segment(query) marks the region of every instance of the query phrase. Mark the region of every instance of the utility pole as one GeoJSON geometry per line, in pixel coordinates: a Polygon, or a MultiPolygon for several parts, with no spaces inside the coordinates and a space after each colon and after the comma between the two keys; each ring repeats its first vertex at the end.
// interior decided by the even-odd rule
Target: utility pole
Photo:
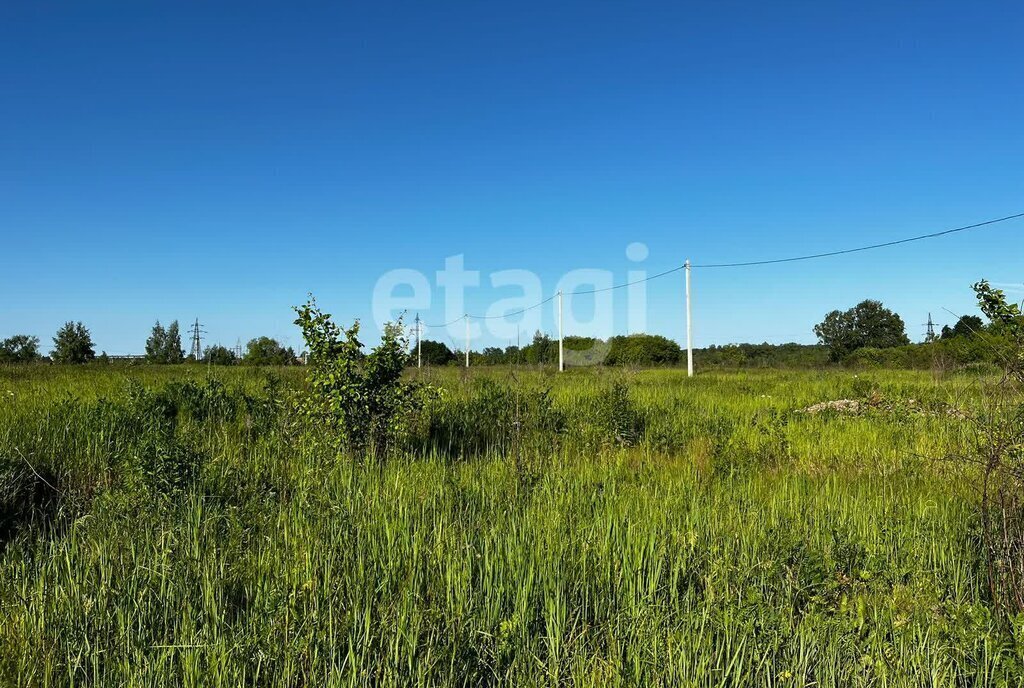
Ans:
{"type": "Polygon", "coordinates": [[[685,282],[686,304],[686,328],[687,350],[687,363],[688,377],[693,377],[692,325],[691,304],[691,264],[689,258],[685,262],[685,282]]]}
{"type": "Polygon", "coordinates": [[[422,368],[421,334],[421,323],[419,314],[417,312],[416,319],[416,340],[417,348],[418,368],[422,368]]]}
{"type": "Polygon", "coordinates": [[[190,357],[191,356],[195,362],[199,362],[202,358],[201,335],[207,331],[202,330],[198,318],[196,318],[192,327],[191,340],[192,340],[190,357]]]}
{"type": "Polygon", "coordinates": [[[465,367],[468,369],[470,366],[470,322],[468,314],[464,314],[465,324],[466,341],[465,354],[465,367]]]}
{"type": "Polygon", "coordinates": [[[558,335],[559,353],[558,368],[559,372],[564,372],[563,332],[563,313],[562,292],[560,289],[557,294],[558,300],[558,335]]]}
{"type": "Polygon", "coordinates": [[[926,324],[927,327],[925,341],[930,342],[935,341],[936,337],[934,327],[934,323],[931,316],[930,311],[928,315],[928,320],[926,324]]]}

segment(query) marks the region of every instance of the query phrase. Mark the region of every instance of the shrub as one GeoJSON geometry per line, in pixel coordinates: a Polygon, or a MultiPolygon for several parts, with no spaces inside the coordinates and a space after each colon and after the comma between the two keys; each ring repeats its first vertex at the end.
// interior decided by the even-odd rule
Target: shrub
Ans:
{"type": "Polygon", "coordinates": [[[623,382],[615,382],[612,387],[605,391],[598,397],[596,407],[596,418],[599,425],[605,432],[608,439],[615,444],[622,446],[631,446],[638,443],[642,439],[645,427],[645,418],[629,397],[629,388],[623,382]]]}
{"type": "Polygon", "coordinates": [[[312,296],[307,303],[295,308],[298,316],[295,322],[300,327],[309,350],[308,379],[310,390],[300,405],[301,413],[319,436],[325,434],[340,448],[348,449],[355,459],[369,453],[375,458],[382,458],[393,448],[416,410],[422,407],[420,386],[401,380],[407,359],[408,344],[400,321],[386,325],[379,345],[366,355],[359,337],[359,320],[344,330],[334,323],[330,315],[321,311],[312,296]]]}
{"type": "Polygon", "coordinates": [[[262,336],[248,341],[246,352],[242,359],[242,364],[258,366],[281,366],[292,365],[296,363],[297,357],[293,349],[285,347],[276,340],[266,336],[262,336]]]}
{"type": "Polygon", "coordinates": [[[978,432],[976,446],[966,459],[980,466],[981,520],[990,590],[997,609],[1011,616],[1024,612],[1024,319],[1018,306],[1007,302],[1004,293],[982,281],[974,285],[981,309],[1010,349],[1001,355],[1004,368],[1004,378],[996,391],[990,395],[991,406],[977,424],[978,432]]]}
{"type": "Polygon", "coordinates": [[[678,363],[682,354],[681,349],[677,343],[660,335],[638,334],[612,337],[609,341],[609,351],[605,362],[609,365],[672,365],[678,363]]]}

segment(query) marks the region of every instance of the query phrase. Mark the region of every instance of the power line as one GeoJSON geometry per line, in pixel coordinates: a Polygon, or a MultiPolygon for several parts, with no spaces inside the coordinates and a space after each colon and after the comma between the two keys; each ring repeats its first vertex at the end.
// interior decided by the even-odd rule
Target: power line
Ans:
{"type": "Polygon", "coordinates": [[[465,314],[446,323],[435,325],[425,324],[422,326],[433,328],[444,328],[468,318],[471,320],[485,320],[512,317],[544,305],[554,300],[557,296],[557,293],[539,302],[516,311],[495,315],[487,315],[483,316],[470,314],[465,314]]]}
{"type": "MultiPolygon", "coordinates": [[[[692,264],[690,268],[711,269],[758,266],[802,261],[861,252],[929,239],[980,228],[1024,217],[1023,212],[1011,215],[964,226],[887,242],[852,248],[820,253],[773,259],[753,261],[703,264],[692,264]]],[[[611,291],[654,280],[686,269],[687,265],[683,264],[644,278],[611,286],[587,290],[569,292],[569,295],[587,295],[611,291]]],[[[440,325],[425,325],[429,327],[445,328],[466,318],[480,320],[512,317],[541,306],[553,300],[558,295],[553,295],[544,300],[515,312],[500,315],[482,316],[467,314],[440,325]]]]}
{"type": "Polygon", "coordinates": [[[483,316],[468,315],[470,319],[484,320],[491,319],[506,318],[521,314],[550,302],[556,298],[557,294],[555,294],[540,302],[517,311],[497,315],[483,316]]]}
{"type": "MultiPolygon", "coordinates": [[[[1024,213],[1016,214],[965,226],[888,242],[853,248],[815,254],[767,260],[709,264],[692,264],[691,268],[707,269],[741,267],[775,264],[801,261],[847,254],[887,247],[928,239],[965,231],[1024,217],[1024,213]]],[[[686,264],[637,280],[599,289],[571,292],[575,295],[580,295],[596,293],[618,289],[649,281],[684,270],[686,264]]]]}
{"type": "Polygon", "coordinates": [[[1023,217],[1024,213],[1015,214],[969,225],[892,241],[860,247],[815,254],[769,260],[729,263],[693,265],[694,268],[718,268],[741,267],[793,262],[853,253],[898,245],[933,238],[983,227],[1023,217]]]}

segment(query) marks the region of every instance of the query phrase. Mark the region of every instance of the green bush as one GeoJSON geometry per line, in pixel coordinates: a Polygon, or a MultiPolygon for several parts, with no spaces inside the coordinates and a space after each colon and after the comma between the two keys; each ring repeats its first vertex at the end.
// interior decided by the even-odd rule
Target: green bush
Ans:
{"type": "Polygon", "coordinates": [[[407,344],[400,321],[385,326],[380,344],[367,355],[358,337],[360,325],[358,320],[344,330],[334,323],[330,315],[321,311],[312,297],[307,303],[295,309],[298,315],[295,323],[301,327],[309,352],[308,374],[309,391],[298,407],[307,422],[310,437],[316,441],[326,441],[350,452],[352,458],[359,460],[368,454],[377,459],[383,458],[395,447],[422,405],[423,399],[419,385],[401,380],[408,359],[407,344]]]}
{"type": "Polygon", "coordinates": [[[609,365],[632,365],[636,366],[673,365],[680,361],[682,354],[681,349],[677,343],[660,335],[638,334],[612,337],[609,341],[609,351],[605,362],[609,365]]]}

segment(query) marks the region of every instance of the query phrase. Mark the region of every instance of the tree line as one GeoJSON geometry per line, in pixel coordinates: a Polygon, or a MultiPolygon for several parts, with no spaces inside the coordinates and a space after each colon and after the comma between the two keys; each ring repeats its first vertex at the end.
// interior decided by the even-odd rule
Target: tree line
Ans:
{"type": "MultiPolygon", "coordinates": [[[[249,340],[241,357],[233,350],[218,344],[206,347],[198,361],[192,356],[186,356],[182,342],[179,323],[175,321],[165,328],[158,320],[146,341],[144,358],[147,363],[178,364],[189,362],[207,363],[213,365],[234,365],[281,366],[301,364],[301,358],[291,347],[287,347],[271,337],[262,336],[249,340]]],[[[0,363],[20,363],[49,362],[65,364],[83,364],[93,362],[109,362],[110,358],[104,351],[97,355],[91,333],[82,322],[69,321],[60,328],[53,338],[53,348],[48,357],[41,352],[39,338],[31,335],[19,334],[0,341],[0,363]]]]}
{"type": "MultiPolygon", "coordinates": [[[[566,336],[562,342],[567,367],[601,364],[612,365],[663,366],[677,365],[682,359],[684,353],[678,343],[660,335],[642,334],[621,335],[604,340],[594,337],[566,336]]],[[[506,347],[486,347],[479,351],[470,351],[470,365],[506,365],[510,364],[553,365],[558,362],[558,341],[539,331],[534,334],[530,343],[524,346],[510,345],[506,347]]],[[[425,340],[420,343],[423,364],[433,366],[456,365],[463,363],[465,352],[454,351],[441,341],[425,340]]],[[[410,357],[410,365],[416,365],[420,357],[414,344],[410,357]]]]}
{"type": "MultiPolygon", "coordinates": [[[[819,344],[731,344],[694,350],[698,366],[747,367],[817,367],[830,364],[873,365],[892,367],[927,367],[939,359],[954,365],[997,362],[1002,334],[998,323],[986,325],[978,315],[964,315],[952,326],[944,326],[932,341],[912,345],[901,317],[877,300],[865,300],[850,309],[830,311],[814,328],[819,344]]],[[[633,334],[602,339],[578,336],[565,336],[563,347],[567,367],[598,365],[671,366],[683,362],[684,352],[677,343],[661,335],[633,334]]],[[[91,334],[81,322],[66,322],[54,336],[52,353],[47,357],[40,352],[38,337],[21,334],[0,341],[0,363],[24,363],[38,361],[77,364],[110,359],[104,352],[97,356],[91,334]]],[[[248,365],[281,366],[301,363],[304,357],[269,336],[250,339],[242,355],[220,344],[206,347],[199,362],[215,365],[248,365]]],[[[470,353],[470,365],[555,365],[558,360],[558,341],[538,331],[526,346],[488,347],[470,353]]],[[[164,327],[158,320],[146,341],[145,360],[150,363],[175,364],[197,361],[185,354],[178,321],[164,327]]],[[[425,340],[421,343],[422,364],[434,366],[462,365],[465,354],[439,341],[425,340]]],[[[414,344],[406,363],[415,366],[420,358],[414,344]]]]}
{"type": "Polygon", "coordinates": [[[942,365],[998,364],[1007,343],[1003,325],[995,322],[987,324],[977,315],[962,315],[953,326],[943,326],[939,333],[920,343],[911,343],[901,317],[876,300],[866,300],[845,311],[833,310],[813,329],[818,339],[818,344],[732,344],[695,349],[695,358],[699,367],[819,367],[831,364],[901,368],[927,368],[942,365]]]}

